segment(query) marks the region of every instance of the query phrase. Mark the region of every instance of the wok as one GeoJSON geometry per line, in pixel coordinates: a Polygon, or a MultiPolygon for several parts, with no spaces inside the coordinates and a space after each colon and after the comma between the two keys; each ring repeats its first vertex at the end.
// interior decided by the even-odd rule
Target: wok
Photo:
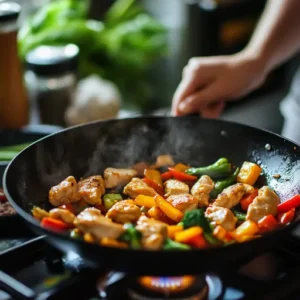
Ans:
{"type": "Polygon", "coordinates": [[[109,248],[72,239],[65,235],[49,231],[40,227],[39,223],[31,216],[31,210],[34,205],[50,209],[47,197],[49,189],[71,174],[77,179],[101,173],[107,167],[127,167],[141,161],[153,161],[158,155],[169,153],[176,161],[198,166],[210,164],[221,157],[226,157],[236,165],[241,165],[246,159],[262,165],[264,175],[259,178],[259,183],[269,185],[283,201],[300,192],[300,147],[276,134],[232,122],[204,119],[197,117],[139,117],[134,118],[96,122],[67,129],[41,139],[24,150],[10,163],[4,174],[3,185],[8,198],[17,211],[35,233],[45,235],[48,242],[62,251],[74,251],[93,266],[136,274],[160,275],[193,274],[208,271],[227,270],[239,262],[244,261],[263,251],[270,249],[285,238],[299,222],[298,213],[293,222],[284,228],[269,233],[255,240],[220,248],[185,251],[152,251],[109,248]],[[281,179],[274,179],[273,174],[281,174],[281,179]]]}

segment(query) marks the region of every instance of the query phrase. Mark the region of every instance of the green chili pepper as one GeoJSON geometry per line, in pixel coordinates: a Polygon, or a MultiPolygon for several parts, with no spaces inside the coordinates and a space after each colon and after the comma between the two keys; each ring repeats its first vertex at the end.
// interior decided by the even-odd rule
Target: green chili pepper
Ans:
{"type": "Polygon", "coordinates": [[[208,166],[195,168],[191,168],[185,171],[187,174],[200,176],[203,175],[207,175],[213,178],[218,178],[222,177],[227,176],[230,174],[231,170],[231,165],[226,158],[221,158],[218,160],[213,164],[208,166]]]}
{"type": "Polygon", "coordinates": [[[239,168],[237,168],[233,174],[225,179],[215,182],[215,186],[211,193],[210,194],[211,198],[215,199],[224,189],[231,185],[235,183],[236,179],[237,176],[239,172],[239,168]]]}
{"type": "Polygon", "coordinates": [[[119,194],[105,194],[103,197],[103,203],[106,210],[109,210],[113,205],[119,201],[123,200],[121,195],[119,194]]]}
{"type": "Polygon", "coordinates": [[[204,231],[209,233],[212,231],[208,220],[206,219],[203,208],[199,208],[191,211],[186,212],[181,222],[182,222],[185,229],[190,227],[197,226],[201,226],[204,231]]]}
{"type": "Polygon", "coordinates": [[[163,249],[166,250],[187,250],[191,248],[191,247],[185,244],[173,241],[172,239],[167,238],[164,244],[163,249]]]}
{"type": "Polygon", "coordinates": [[[232,211],[236,217],[239,221],[245,221],[246,219],[246,214],[239,212],[235,210],[232,210],[232,211]]]}

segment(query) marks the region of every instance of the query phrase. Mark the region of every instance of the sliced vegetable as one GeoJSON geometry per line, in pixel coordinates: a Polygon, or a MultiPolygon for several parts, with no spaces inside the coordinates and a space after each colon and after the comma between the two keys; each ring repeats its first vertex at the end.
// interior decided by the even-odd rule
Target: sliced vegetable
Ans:
{"type": "Polygon", "coordinates": [[[300,195],[298,194],[289,199],[284,202],[280,203],[277,207],[278,214],[279,213],[287,212],[293,208],[298,208],[296,207],[300,206],[300,195]]]}
{"type": "Polygon", "coordinates": [[[218,239],[221,241],[224,241],[227,234],[227,233],[226,229],[219,225],[217,226],[216,226],[213,232],[213,235],[218,239]]]}
{"type": "Polygon", "coordinates": [[[191,227],[183,231],[175,233],[175,241],[179,242],[188,243],[194,238],[194,237],[199,236],[203,233],[203,229],[199,226],[193,226],[195,227],[191,227]]]}
{"type": "Polygon", "coordinates": [[[188,175],[188,174],[181,172],[180,172],[173,168],[168,168],[174,178],[181,181],[194,181],[198,179],[197,176],[188,175]]]}
{"type": "Polygon", "coordinates": [[[246,219],[246,214],[239,212],[235,210],[232,210],[232,211],[236,217],[239,221],[245,221],[246,219]]]}
{"type": "Polygon", "coordinates": [[[105,194],[103,197],[103,204],[106,210],[108,211],[113,205],[119,201],[123,200],[122,196],[119,194],[105,194]]]}
{"type": "Polygon", "coordinates": [[[212,231],[208,220],[206,219],[203,208],[198,208],[200,209],[197,209],[189,211],[186,212],[182,220],[183,225],[185,229],[191,227],[196,226],[200,226],[204,231],[209,233],[212,231]]]}
{"type": "Polygon", "coordinates": [[[171,172],[169,171],[162,173],[161,176],[162,180],[165,181],[169,180],[169,179],[173,178],[173,176],[171,172]]]}
{"type": "Polygon", "coordinates": [[[174,168],[175,170],[181,172],[185,172],[188,168],[189,170],[189,166],[186,165],[181,163],[179,163],[175,165],[174,168]]]}
{"type": "Polygon", "coordinates": [[[218,178],[222,177],[229,176],[231,172],[231,165],[226,158],[221,158],[211,165],[195,168],[191,168],[185,171],[188,174],[200,176],[203,175],[207,175],[211,177],[212,178],[218,178]]]}
{"type": "Polygon", "coordinates": [[[184,229],[182,225],[169,225],[168,228],[168,237],[170,238],[174,238],[175,234],[175,233],[183,231],[183,229],[184,229]]]}
{"type": "Polygon", "coordinates": [[[132,249],[140,249],[141,247],[141,242],[140,244],[141,236],[142,236],[140,232],[137,230],[136,230],[135,226],[129,223],[128,224],[124,224],[124,227],[125,231],[119,238],[120,241],[128,243],[132,249]]]}
{"type": "Polygon", "coordinates": [[[162,186],[162,180],[160,172],[157,170],[149,169],[145,169],[144,174],[145,178],[149,179],[153,181],[160,186],[162,186]]]}
{"type": "Polygon", "coordinates": [[[156,195],[154,198],[157,206],[165,213],[167,217],[176,222],[182,221],[181,220],[183,216],[183,213],[179,210],[174,207],[162,197],[160,195],[156,195]]]}
{"type": "Polygon", "coordinates": [[[48,229],[59,232],[67,230],[71,228],[71,226],[67,224],[60,220],[55,219],[50,217],[46,217],[42,219],[41,224],[42,227],[48,229]]]}
{"type": "Polygon", "coordinates": [[[151,208],[150,208],[147,213],[148,216],[155,219],[163,222],[169,224],[174,224],[174,222],[165,215],[165,214],[159,207],[155,206],[151,208]]]}
{"type": "Polygon", "coordinates": [[[205,233],[204,231],[204,236],[206,240],[210,245],[215,246],[220,245],[221,241],[220,243],[220,240],[216,239],[212,233],[205,233]]]}
{"type": "Polygon", "coordinates": [[[251,162],[245,161],[242,166],[238,175],[237,176],[237,182],[243,183],[251,185],[254,185],[260,175],[262,168],[256,164],[251,162]]]}
{"type": "Polygon", "coordinates": [[[192,246],[193,247],[197,248],[201,248],[202,249],[207,247],[208,245],[208,244],[205,238],[201,235],[198,235],[194,237],[189,240],[188,244],[192,246]]]}
{"type": "Polygon", "coordinates": [[[239,171],[239,168],[237,168],[234,173],[225,179],[221,180],[216,182],[214,188],[210,194],[211,197],[213,198],[217,198],[218,195],[226,188],[235,183],[237,175],[239,171]]]}
{"type": "Polygon", "coordinates": [[[278,215],[278,219],[281,224],[287,224],[289,223],[294,219],[295,215],[295,208],[292,208],[292,209],[284,213],[282,213],[278,215]]]}
{"type": "Polygon", "coordinates": [[[176,242],[173,240],[169,238],[168,237],[165,241],[163,248],[165,250],[188,250],[192,248],[188,245],[177,242],[176,242]]]}
{"type": "Polygon", "coordinates": [[[259,228],[263,231],[273,230],[274,229],[278,226],[278,222],[274,216],[272,215],[268,215],[259,220],[258,223],[259,228]]]}
{"type": "Polygon", "coordinates": [[[155,201],[153,197],[141,195],[138,195],[135,200],[134,200],[137,205],[139,206],[143,206],[147,208],[151,208],[155,206],[155,201]]]}
{"type": "Polygon", "coordinates": [[[83,238],[85,242],[90,243],[95,243],[96,241],[94,237],[91,233],[85,233],[83,238]]]}
{"type": "Polygon", "coordinates": [[[247,211],[249,206],[258,195],[258,189],[255,189],[253,193],[247,194],[244,196],[240,202],[240,204],[241,208],[245,211],[247,211]]]}
{"type": "Polygon", "coordinates": [[[119,248],[128,248],[128,244],[124,242],[121,242],[111,238],[106,237],[101,239],[100,244],[103,246],[119,248]]]}
{"type": "Polygon", "coordinates": [[[245,241],[245,236],[246,238],[247,239],[254,236],[259,230],[259,229],[258,225],[254,222],[250,220],[248,220],[244,222],[238,227],[236,229],[233,233],[233,236],[231,236],[239,242],[245,241]]]}
{"type": "Polygon", "coordinates": [[[143,180],[146,184],[154,189],[159,195],[163,195],[164,193],[163,187],[159,185],[154,181],[150,179],[147,178],[143,178],[143,180]]]}
{"type": "Polygon", "coordinates": [[[74,214],[75,212],[74,208],[72,204],[73,203],[68,203],[66,204],[65,204],[59,207],[59,208],[68,210],[69,211],[74,214]]]}
{"type": "Polygon", "coordinates": [[[70,233],[70,237],[74,239],[82,239],[83,237],[83,236],[78,228],[74,228],[70,233]]]}
{"type": "Polygon", "coordinates": [[[46,217],[49,217],[49,213],[43,209],[42,209],[38,207],[34,207],[32,210],[33,217],[37,219],[37,220],[41,220],[46,217]]]}

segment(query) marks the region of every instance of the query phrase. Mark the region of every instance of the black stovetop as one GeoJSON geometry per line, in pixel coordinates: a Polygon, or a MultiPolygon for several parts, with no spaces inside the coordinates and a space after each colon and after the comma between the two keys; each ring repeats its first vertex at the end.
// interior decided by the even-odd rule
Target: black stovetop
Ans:
{"type": "MultiPolygon", "coordinates": [[[[101,299],[113,300],[130,299],[128,292],[133,290],[139,293],[146,290],[139,286],[136,279],[121,273],[107,272],[86,267],[83,261],[74,252],[64,255],[47,244],[42,236],[40,237],[17,243],[10,248],[0,253],[0,300],[11,299],[82,299],[90,300],[101,299]]],[[[193,288],[181,293],[176,299],[201,299],[188,297],[197,292],[201,292],[203,287],[207,287],[208,295],[205,299],[211,300],[222,299],[226,300],[249,299],[300,299],[300,239],[296,236],[291,236],[271,253],[265,253],[255,258],[239,270],[225,270],[220,274],[203,274],[198,276],[193,288]]],[[[175,299],[175,294],[166,293],[159,299],[175,299]]],[[[170,278],[161,277],[159,282],[170,283],[170,278]]],[[[148,299],[156,299],[147,294],[148,299]]]]}

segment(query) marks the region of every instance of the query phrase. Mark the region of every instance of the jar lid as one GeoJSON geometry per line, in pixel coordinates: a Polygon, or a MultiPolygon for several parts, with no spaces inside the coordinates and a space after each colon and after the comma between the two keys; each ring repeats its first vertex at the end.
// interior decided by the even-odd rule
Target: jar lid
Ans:
{"type": "Polygon", "coordinates": [[[0,5],[0,22],[4,22],[17,20],[21,10],[21,6],[18,3],[14,2],[1,2],[0,5]]]}
{"type": "Polygon", "coordinates": [[[69,44],[64,46],[40,46],[34,49],[27,54],[26,59],[26,66],[27,70],[31,70],[38,75],[45,76],[52,76],[64,74],[64,73],[77,70],[78,63],[79,49],[75,44],[69,44]]]}

